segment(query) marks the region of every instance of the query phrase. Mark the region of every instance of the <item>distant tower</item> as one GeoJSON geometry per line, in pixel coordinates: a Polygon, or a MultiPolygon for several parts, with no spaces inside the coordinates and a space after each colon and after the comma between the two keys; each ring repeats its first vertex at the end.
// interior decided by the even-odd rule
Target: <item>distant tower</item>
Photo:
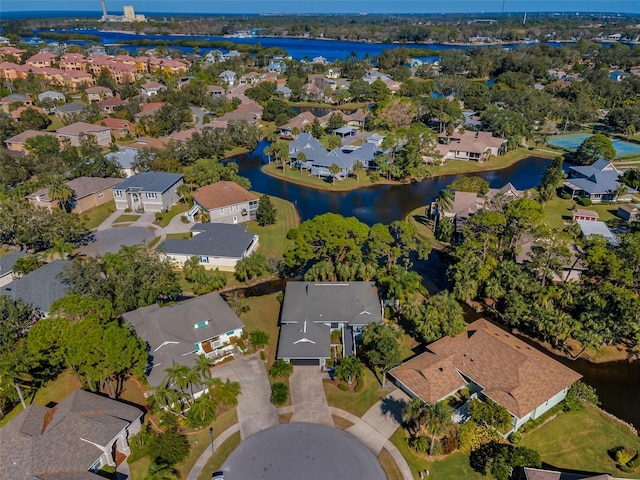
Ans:
{"type": "Polygon", "coordinates": [[[101,0],[102,9],[103,15],[103,20],[107,18],[107,13],[106,4],[105,0],[101,0]]]}
{"type": "Polygon", "coordinates": [[[124,12],[124,16],[123,20],[126,21],[130,22],[134,22],[136,19],[134,8],[132,5],[125,5],[123,8],[124,12]]]}

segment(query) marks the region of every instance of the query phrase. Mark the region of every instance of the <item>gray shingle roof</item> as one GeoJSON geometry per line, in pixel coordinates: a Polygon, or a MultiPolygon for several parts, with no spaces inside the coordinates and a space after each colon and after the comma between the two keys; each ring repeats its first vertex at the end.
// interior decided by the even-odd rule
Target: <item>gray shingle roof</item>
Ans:
{"type": "Polygon", "coordinates": [[[161,308],[156,304],[126,313],[122,316],[134,327],[138,336],[145,340],[150,345],[150,362],[152,366],[147,376],[150,385],[157,386],[161,384],[165,376],[164,369],[171,367],[173,362],[191,367],[195,364],[194,344],[213,338],[223,333],[244,327],[243,323],[217,292],[213,292],[208,294],[193,298],[168,307],[161,308]],[[204,327],[195,328],[196,323],[208,321],[204,327]]]}
{"type": "Polygon", "coordinates": [[[360,148],[356,148],[352,150],[343,150],[341,146],[330,151],[324,148],[320,142],[308,133],[303,132],[293,141],[289,144],[290,151],[297,150],[290,155],[296,159],[299,152],[304,152],[308,163],[321,167],[328,167],[333,164],[337,164],[342,169],[351,168],[357,159],[366,165],[374,158],[377,148],[373,143],[364,143],[360,148]]]}
{"type": "Polygon", "coordinates": [[[328,358],[331,356],[330,335],[330,327],[321,323],[316,323],[309,321],[305,321],[297,324],[287,324],[281,326],[278,347],[277,358],[284,358],[309,359],[318,358],[328,358]]]}
{"type": "Polygon", "coordinates": [[[378,292],[374,282],[350,282],[346,283],[334,282],[321,283],[307,282],[287,282],[281,318],[281,324],[309,321],[320,323],[347,323],[351,325],[363,325],[382,321],[381,303],[378,296],[378,292]]]}
{"type": "Polygon", "coordinates": [[[86,471],[101,456],[102,451],[90,442],[105,446],[128,425],[140,417],[143,412],[136,407],[88,392],[77,389],[53,408],[32,404],[0,430],[0,478],[20,478],[29,479],[42,477],[69,480],[80,480],[98,478],[86,471]]]}
{"type": "Polygon", "coordinates": [[[150,171],[148,172],[144,172],[131,176],[113,187],[116,190],[131,190],[139,192],[158,192],[163,193],[183,178],[182,174],[150,171]]]}
{"type": "MultiPolygon", "coordinates": [[[[574,166],[570,167],[570,177],[566,182],[590,194],[612,194],[620,184],[619,180],[620,172],[611,164],[605,160],[600,159],[591,165],[585,166],[574,166]]],[[[629,193],[635,193],[634,189],[629,188],[629,193]]]]}
{"type": "Polygon", "coordinates": [[[26,253],[19,251],[15,251],[0,257],[0,277],[1,277],[13,271],[14,264],[18,259],[27,255],[26,253]]]}
{"type": "Polygon", "coordinates": [[[69,262],[65,260],[56,260],[11,282],[0,289],[0,294],[9,296],[13,299],[20,299],[43,312],[49,313],[52,303],[66,295],[67,285],[57,277],[63,272],[64,268],[69,262]]]}
{"type": "Polygon", "coordinates": [[[195,233],[191,239],[171,239],[164,242],[161,247],[167,254],[206,255],[218,257],[240,258],[253,240],[255,234],[247,231],[247,227],[244,225],[224,224],[218,223],[195,224],[190,230],[195,233]]]}
{"type": "Polygon", "coordinates": [[[105,155],[107,159],[116,161],[122,169],[130,169],[137,156],[139,152],[138,150],[126,148],[115,152],[111,152],[105,155]]]}
{"type": "Polygon", "coordinates": [[[64,105],[58,106],[56,107],[56,111],[69,114],[74,113],[78,113],[84,111],[85,107],[84,105],[76,102],[72,102],[64,105]]]}

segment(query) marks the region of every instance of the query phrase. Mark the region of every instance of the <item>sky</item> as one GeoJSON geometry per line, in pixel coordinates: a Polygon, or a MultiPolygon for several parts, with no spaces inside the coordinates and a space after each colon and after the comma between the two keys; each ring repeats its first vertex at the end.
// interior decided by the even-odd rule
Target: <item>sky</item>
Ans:
{"type": "MultiPolygon", "coordinates": [[[[182,0],[178,2],[174,0],[106,0],[109,13],[122,13],[122,5],[133,5],[136,12],[143,13],[163,12],[188,13],[322,13],[491,13],[504,11],[509,12],[574,12],[640,13],[640,0],[365,0],[324,0],[320,1],[302,0],[182,0]]],[[[84,12],[101,10],[100,0],[0,0],[0,19],[3,12],[30,11],[72,11],[84,12]]]]}

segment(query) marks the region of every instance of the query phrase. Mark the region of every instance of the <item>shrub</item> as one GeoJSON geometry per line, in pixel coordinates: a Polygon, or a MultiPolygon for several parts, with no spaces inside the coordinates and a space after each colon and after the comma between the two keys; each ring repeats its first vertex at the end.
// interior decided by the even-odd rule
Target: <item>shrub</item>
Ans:
{"type": "Polygon", "coordinates": [[[158,222],[162,221],[163,217],[163,213],[159,212],[156,212],[155,215],[155,220],[158,222]]]}
{"type": "Polygon", "coordinates": [[[188,224],[189,223],[189,219],[186,215],[182,215],[181,218],[182,223],[188,224]]]}
{"type": "Polygon", "coordinates": [[[621,447],[616,450],[615,455],[615,459],[617,463],[624,466],[624,465],[628,464],[631,460],[635,458],[637,454],[636,450],[630,447],[621,447]]]}
{"type": "Polygon", "coordinates": [[[354,388],[355,393],[356,392],[359,392],[363,390],[365,385],[364,378],[360,377],[357,377],[356,380],[356,384],[354,388]]]}
{"type": "Polygon", "coordinates": [[[582,206],[591,206],[592,204],[592,203],[591,199],[587,198],[578,198],[577,201],[578,204],[582,206]]]}
{"type": "Polygon", "coordinates": [[[627,466],[635,470],[639,465],[640,467],[640,455],[636,455],[631,461],[627,463],[627,466]]]}
{"type": "Polygon", "coordinates": [[[368,173],[367,173],[372,183],[375,183],[379,181],[381,176],[379,171],[375,170],[369,170],[368,173]]]}
{"type": "Polygon", "coordinates": [[[270,339],[270,335],[262,329],[257,329],[249,333],[251,343],[256,349],[260,349],[268,345],[270,339]]]}
{"type": "Polygon", "coordinates": [[[508,437],[509,442],[515,445],[521,442],[522,439],[522,435],[518,432],[512,432],[508,437]]]}
{"type": "Polygon", "coordinates": [[[287,384],[280,382],[276,382],[271,385],[271,395],[270,400],[273,404],[277,406],[282,405],[287,402],[289,394],[289,388],[287,384]]]}
{"type": "Polygon", "coordinates": [[[570,200],[572,198],[570,194],[565,192],[564,192],[559,196],[563,199],[566,200],[570,200]]]}
{"type": "Polygon", "coordinates": [[[124,211],[126,213],[130,213],[132,211],[131,208],[125,208],[124,211]]]}
{"type": "Polygon", "coordinates": [[[346,385],[342,383],[340,383],[339,385],[338,383],[338,388],[343,391],[349,391],[349,387],[346,385]]]}
{"type": "Polygon", "coordinates": [[[265,351],[260,351],[260,357],[262,361],[266,361],[266,356],[264,352],[265,351]]]}
{"type": "Polygon", "coordinates": [[[420,437],[415,437],[408,440],[409,447],[419,453],[424,453],[428,450],[429,446],[429,442],[428,438],[423,436],[418,436],[420,437]]]}
{"type": "Polygon", "coordinates": [[[289,377],[293,372],[294,368],[292,364],[281,359],[277,359],[274,363],[269,370],[269,376],[274,379],[278,378],[289,377]]]}
{"type": "Polygon", "coordinates": [[[442,451],[444,455],[450,454],[458,450],[459,446],[459,442],[457,437],[455,435],[451,435],[446,437],[442,439],[442,451]]]}

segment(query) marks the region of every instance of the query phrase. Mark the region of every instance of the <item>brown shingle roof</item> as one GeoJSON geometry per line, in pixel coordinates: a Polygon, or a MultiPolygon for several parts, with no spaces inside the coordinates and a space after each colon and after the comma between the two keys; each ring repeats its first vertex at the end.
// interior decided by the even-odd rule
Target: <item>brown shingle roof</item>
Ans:
{"type": "MultiPolygon", "coordinates": [[[[122,178],[80,177],[69,181],[65,183],[74,191],[74,197],[79,200],[92,194],[109,189],[121,182],[122,178]]],[[[52,200],[48,196],[48,189],[44,188],[33,193],[27,196],[27,198],[33,198],[40,197],[40,201],[48,202],[52,200]]]]}
{"type": "Polygon", "coordinates": [[[109,129],[105,126],[89,124],[84,122],[77,122],[61,128],[56,131],[58,134],[79,136],[80,135],[96,132],[101,132],[109,129]]]}
{"type": "Polygon", "coordinates": [[[454,337],[446,337],[429,345],[427,351],[393,370],[389,373],[426,402],[433,403],[443,398],[466,383],[460,381],[460,373],[482,387],[484,394],[501,404],[517,417],[521,418],[579,379],[580,375],[484,319],[480,319],[467,326],[465,332],[454,337]]]}
{"type": "Polygon", "coordinates": [[[258,200],[258,197],[235,183],[230,181],[222,181],[205,186],[198,189],[193,193],[193,199],[204,208],[209,210],[250,201],[258,200]]]}

